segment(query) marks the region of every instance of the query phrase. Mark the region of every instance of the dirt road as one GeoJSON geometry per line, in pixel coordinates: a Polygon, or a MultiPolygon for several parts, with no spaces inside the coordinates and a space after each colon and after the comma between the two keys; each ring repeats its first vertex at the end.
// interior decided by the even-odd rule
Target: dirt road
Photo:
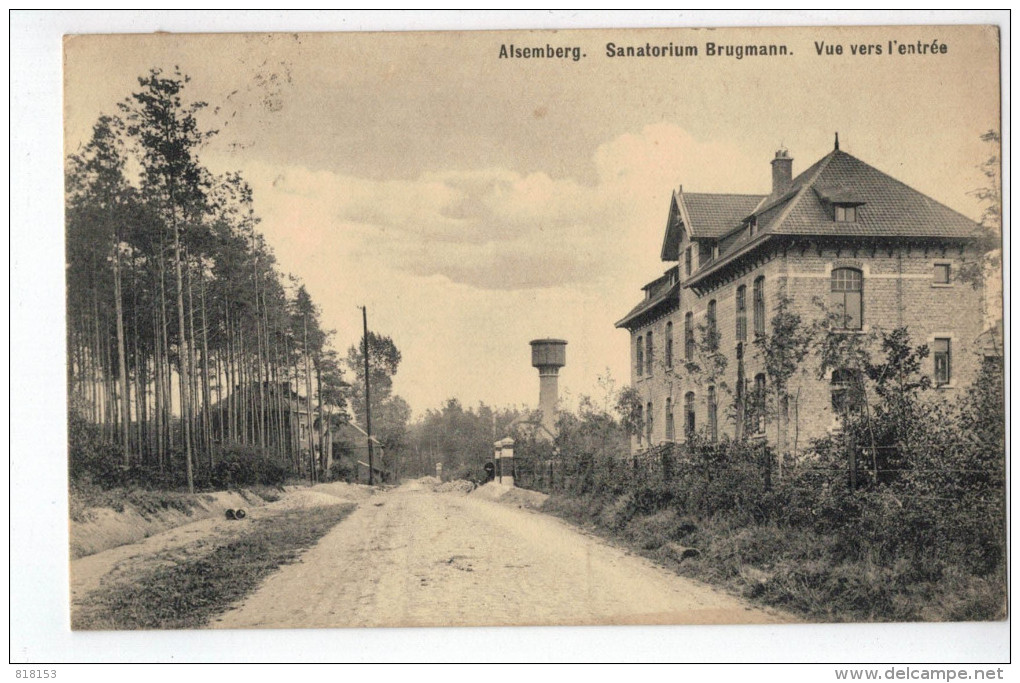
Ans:
{"type": "Polygon", "coordinates": [[[756,608],[711,587],[677,576],[645,560],[582,533],[558,519],[470,495],[436,493],[416,482],[362,501],[360,507],[292,565],[285,566],[239,606],[209,623],[210,628],[304,628],[379,626],[427,626],[670,623],[773,623],[789,620],[785,616],[756,608]]]}

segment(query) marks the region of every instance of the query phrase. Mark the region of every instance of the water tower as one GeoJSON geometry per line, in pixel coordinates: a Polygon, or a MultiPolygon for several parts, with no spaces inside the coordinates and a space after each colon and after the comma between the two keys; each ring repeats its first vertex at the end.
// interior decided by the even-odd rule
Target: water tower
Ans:
{"type": "Polygon", "coordinates": [[[540,393],[539,408],[542,414],[541,423],[550,435],[555,435],[556,407],[558,400],[558,370],[565,365],[565,348],[568,342],[558,339],[538,339],[530,342],[532,349],[532,365],[539,370],[540,384],[540,393]]]}

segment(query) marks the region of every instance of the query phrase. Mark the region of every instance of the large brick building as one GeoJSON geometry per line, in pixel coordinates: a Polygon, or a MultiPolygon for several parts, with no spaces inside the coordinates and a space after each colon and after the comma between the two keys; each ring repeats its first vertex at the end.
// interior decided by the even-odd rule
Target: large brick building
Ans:
{"type": "Polygon", "coordinates": [[[641,399],[642,430],[632,441],[636,451],[669,441],[683,442],[691,429],[715,438],[742,432],[776,441],[781,423],[788,445],[803,444],[837,428],[851,370],[835,369],[819,379],[817,356],[809,355],[791,381],[785,421],[756,408],[750,416],[747,398],[765,395],[767,378],[753,343],[755,332],[768,332],[777,301],[784,295],[804,321],[814,321],[834,312],[847,334],[907,327],[912,343],[929,345],[928,371],[939,391],[954,396],[977,375],[980,359],[974,343],[983,327],[981,291],[957,279],[962,263],[980,258],[971,243],[978,224],[841,150],[837,140],[834,150],[794,178],[788,151],[780,149],[772,161],[772,192],[768,195],[688,193],[681,188],[673,193],[660,258],[672,266],[643,288],[646,296],[616,326],[630,331],[632,382],[641,399]]]}

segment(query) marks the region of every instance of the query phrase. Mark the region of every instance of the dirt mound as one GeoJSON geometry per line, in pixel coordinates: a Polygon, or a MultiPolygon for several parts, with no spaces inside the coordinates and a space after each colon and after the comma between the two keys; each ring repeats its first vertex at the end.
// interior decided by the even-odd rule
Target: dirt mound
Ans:
{"type": "Polygon", "coordinates": [[[376,492],[376,488],[367,485],[351,484],[343,482],[332,482],[317,485],[310,490],[323,493],[352,502],[360,502],[372,496],[376,492]]]}
{"type": "Polygon", "coordinates": [[[541,507],[549,495],[538,492],[515,487],[508,487],[493,481],[475,489],[471,495],[519,507],[536,509],[541,507]]]}
{"type": "Polygon", "coordinates": [[[513,487],[508,490],[509,491],[498,500],[504,503],[515,504],[521,507],[536,509],[540,508],[549,496],[543,493],[526,489],[513,487]]]}
{"type": "Polygon", "coordinates": [[[351,502],[350,501],[328,493],[311,489],[305,489],[290,492],[278,501],[266,506],[274,511],[300,509],[321,506],[339,505],[351,502]]]}
{"type": "Polygon", "coordinates": [[[357,504],[372,496],[376,488],[364,485],[350,484],[343,482],[331,482],[316,485],[312,487],[300,486],[287,486],[285,496],[270,505],[274,511],[296,509],[327,505],[348,504],[357,504]]]}
{"type": "Polygon", "coordinates": [[[433,491],[441,493],[452,492],[464,494],[470,493],[472,491],[476,488],[475,484],[466,480],[453,480],[455,481],[446,482],[433,487],[433,491]]]}
{"type": "Polygon", "coordinates": [[[126,544],[138,542],[148,537],[182,525],[209,518],[222,519],[227,509],[243,508],[247,510],[265,505],[265,501],[250,491],[223,491],[184,497],[188,503],[182,509],[169,507],[164,510],[150,504],[149,509],[139,508],[130,503],[123,503],[118,510],[104,507],[84,510],[81,515],[83,521],[71,520],[70,525],[70,551],[72,559],[83,557],[126,544]]]}
{"type": "Polygon", "coordinates": [[[434,489],[438,486],[442,484],[442,482],[439,478],[432,476],[426,476],[418,479],[417,482],[422,486],[427,489],[434,489]]]}

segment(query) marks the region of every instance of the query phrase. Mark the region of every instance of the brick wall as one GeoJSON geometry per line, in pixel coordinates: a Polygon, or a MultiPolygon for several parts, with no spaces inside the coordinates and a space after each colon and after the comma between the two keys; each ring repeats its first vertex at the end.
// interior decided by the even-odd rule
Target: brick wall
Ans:
{"type": "MultiPolygon", "coordinates": [[[[695,393],[696,426],[706,425],[709,379],[683,371],[685,313],[692,312],[695,326],[705,324],[709,301],[715,300],[720,353],[728,359],[725,374],[714,383],[717,393],[719,434],[736,435],[731,406],[736,383],[736,289],[746,285],[747,339],[745,346],[745,376],[752,384],[756,373],[764,371],[753,346],[754,326],[753,282],[764,275],[767,329],[780,291],[785,290],[794,302],[794,309],[807,323],[822,317],[822,310],[811,301],[816,297],[828,302],[831,269],[850,266],[863,272],[863,330],[888,330],[906,325],[913,345],[929,344],[938,336],[951,339],[952,383],[937,390],[942,396],[955,397],[977,376],[980,360],[974,342],[984,326],[981,292],[957,280],[944,287],[934,283],[935,263],[948,263],[955,276],[962,259],[958,251],[944,252],[905,247],[892,250],[853,254],[833,249],[777,252],[770,260],[701,294],[683,288],[678,309],[631,331],[632,385],[640,392],[643,406],[653,403],[653,445],[666,440],[666,399],[672,399],[676,440],[683,441],[683,398],[688,391],[695,393]],[[646,364],[642,377],[637,377],[635,340],[652,330],[655,352],[650,375],[646,364]],[[665,363],[666,323],[673,322],[674,361],[672,370],[665,363]]],[[[812,355],[805,360],[800,373],[790,381],[791,404],[788,444],[800,448],[836,427],[828,378],[818,378],[819,359],[812,355]]],[[[773,419],[767,426],[766,437],[774,443],[779,428],[773,419]]],[[[925,372],[934,377],[934,360],[931,355],[925,362],[925,372]]],[[[649,445],[636,439],[631,445],[636,449],[649,445]]]]}

